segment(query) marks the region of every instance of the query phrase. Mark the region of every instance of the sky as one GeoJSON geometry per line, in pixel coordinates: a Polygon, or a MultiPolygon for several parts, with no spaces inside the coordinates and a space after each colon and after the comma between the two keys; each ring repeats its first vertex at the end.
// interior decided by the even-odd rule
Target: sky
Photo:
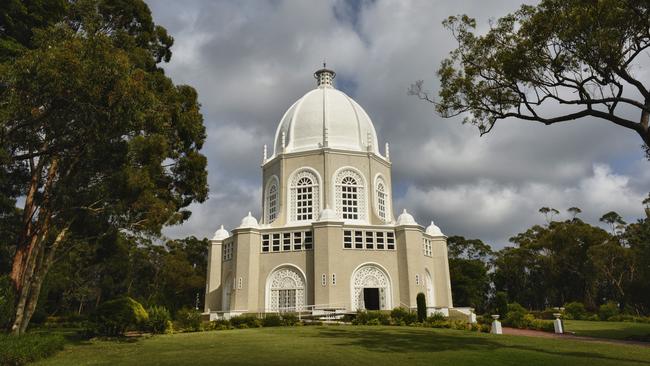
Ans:
{"type": "Polygon", "coordinates": [[[300,97],[316,86],[312,75],[324,62],[337,73],[336,87],[351,96],[367,111],[377,130],[381,146],[388,141],[391,147],[394,211],[396,217],[405,207],[423,227],[433,219],[445,234],[481,239],[498,249],[509,244],[508,239],[533,225],[546,223],[538,208],[551,206],[561,212],[557,220],[571,217],[565,210],[573,205],[582,209],[581,218],[595,225],[604,213],[614,210],[631,223],[644,215],[641,202],[650,190],[650,163],[643,158],[640,138],[632,132],[605,121],[589,118],[549,127],[518,120],[501,120],[488,136],[479,137],[476,127],[461,124],[461,118],[444,119],[434,113],[433,105],[406,94],[413,81],[424,80],[426,88],[435,94],[438,88],[436,69],[456,44],[451,34],[441,24],[449,15],[466,14],[477,19],[479,33],[489,28],[489,22],[517,9],[524,0],[407,1],[403,0],[349,1],[211,1],[148,0],[156,23],[165,27],[175,39],[172,60],[163,67],[175,83],[192,85],[198,92],[207,133],[203,152],[208,159],[209,200],[191,206],[192,216],[185,224],[164,229],[169,238],[190,236],[210,237],[222,224],[231,231],[249,211],[259,219],[261,215],[261,163],[264,143],[272,151],[274,132],[284,112],[300,97]]]}

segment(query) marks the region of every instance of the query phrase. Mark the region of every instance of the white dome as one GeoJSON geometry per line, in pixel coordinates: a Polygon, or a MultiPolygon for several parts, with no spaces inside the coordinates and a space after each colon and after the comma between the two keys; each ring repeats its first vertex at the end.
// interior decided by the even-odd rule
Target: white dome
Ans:
{"type": "Polygon", "coordinates": [[[398,216],[397,223],[398,226],[403,225],[417,225],[417,223],[412,215],[411,215],[404,209],[402,213],[398,216]]]}
{"type": "Polygon", "coordinates": [[[284,143],[284,152],[292,152],[318,149],[326,146],[330,148],[357,151],[371,151],[379,155],[377,134],[369,117],[362,107],[346,94],[334,88],[331,82],[335,75],[332,70],[322,69],[315,73],[318,83],[318,87],[308,92],[291,106],[283,117],[276,131],[274,154],[280,154],[284,143]]]}
{"type": "Polygon", "coordinates": [[[242,219],[241,223],[239,227],[240,228],[258,228],[258,222],[256,218],[251,215],[251,212],[248,212],[248,215],[242,219]]]}
{"type": "Polygon", "coordinates": [[[437,225],[436,226],[432,220],[430,224],[428,227],[427,226],[425,233],[432,236],[444,236],[444,235],[441,230],[437,225]]]}
{"type": "Polygon", "coordinates": [[[213,240],[222,240],[228,238],[230,235],[228,231],[224,229],[224,227],[225,226],[221,225],[220,229],[217,230],[214,235],[212,239],[213,240]]]}
{"type": "Polygon", "coordinates": [[[337,215],[336,211],[328,207],[330,206],[328,205],[327,204],[326,208],[321,211],[319,217],[319,221],[338,221],[340,220],[337,215]]]}

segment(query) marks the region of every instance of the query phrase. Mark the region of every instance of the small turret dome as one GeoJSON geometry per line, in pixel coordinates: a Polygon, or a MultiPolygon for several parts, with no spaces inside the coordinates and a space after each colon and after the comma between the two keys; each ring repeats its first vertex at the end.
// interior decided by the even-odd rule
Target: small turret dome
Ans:
{"type": "Polygon", "coordinates": [[[312,150],[327,147],[338,149],[356,151],[370,151],[379,155],[377,135],[373,123],[363,108],[351,98],[344,93],[334,88],[333,81],[336,74],[331,70],[324,68],[318,71],[313,75],[317,80],[317,88],[310,91],[294,103],[284,115],[276,131],[275,140],[274,154],[312,150]]]}
{"type": "Polygon", "coordinates": [[[340,220],[337,215],[336,211],[330,208],[329,205],[326,205],[326,208],[321,211],[319,217],[319,221],[338,221],[340,220]]]}
{"type": "Polygon", "coordinates": [[[412,215],[408,213],[406,209],[404,209],[402,213],[398,217],[397,221],[397,225],[417,225],[417,223],[412,215]]]}
{"type": "Polygon", "coordinates": [[[425,232],[427,235],[436,236],[444,236],[444,235],[441,230],[437,225],[436,226],[432,220],[430,224],[428,227],[427,227],[425,232]]]}
{"type": "Polygon", "coordinates": [[[222,240],[227,238],[231,235],[230,234],[227,230],[225,230],[223,225],[221,225],[220,228],[215,233],[212,239],[213,240],[222,240]]]}
{"type": "Polygon", "coordinates": [[[240,228],[257,228],[259,227],[257,219],[251,215],[251,212],[249,211],[247,216],[243,218],[239,227],[240,228]]]}

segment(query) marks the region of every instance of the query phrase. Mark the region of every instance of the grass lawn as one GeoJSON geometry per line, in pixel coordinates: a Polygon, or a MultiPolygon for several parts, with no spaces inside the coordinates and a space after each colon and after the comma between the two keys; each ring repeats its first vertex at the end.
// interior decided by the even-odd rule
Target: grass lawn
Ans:
{"type": "Polygon", "coordinates": [[[407,327],[316,326],[304,326],[204,332],[156,336],[134,342],[118,342],[96,341],[68,346],[54,357],[42,361],[37,365],[219,365],[392,365],[577,365],[650,365],[650,347],[607,344],[567,340],[483,334],[456,330],[407,327]]]}
{"type": "Polygon", "coordinates": [[[642,338],[650,340],[650,324],[629,322],[589,321],[565,320],[564,323],[567,332],[575,332],[576,335],[581,336],[616,339],[638,339],[642,338]]]}

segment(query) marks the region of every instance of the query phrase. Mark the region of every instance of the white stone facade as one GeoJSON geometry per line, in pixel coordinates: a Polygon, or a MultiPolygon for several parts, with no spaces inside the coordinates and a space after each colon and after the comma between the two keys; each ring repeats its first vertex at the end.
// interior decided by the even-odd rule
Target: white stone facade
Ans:
{"type": "Polygon", "coordinates": [[[314,73],[319,85],[294,103],[284,115],[277,129],[273,156],[268,157],[264,148],[262,217],[260,223],[249,213],[231,234],[222,227],[215,234],[210,248],[205,303],[205,311],[213,316],[247,313],[297,311],[355,311],[359,309],[387,310],[400,306],[415,308],[417,293],[425,293],[429,310],[439,309],[445,314],[452,306],[446,240],[440,229],[432,223],[425,231],[406,210],[398,217],[393,216],[391,168],[388,151],[381,155],[376,132],[368,115],[356,102],[333,86],[334,71],[323,69],[314,73]]]}

